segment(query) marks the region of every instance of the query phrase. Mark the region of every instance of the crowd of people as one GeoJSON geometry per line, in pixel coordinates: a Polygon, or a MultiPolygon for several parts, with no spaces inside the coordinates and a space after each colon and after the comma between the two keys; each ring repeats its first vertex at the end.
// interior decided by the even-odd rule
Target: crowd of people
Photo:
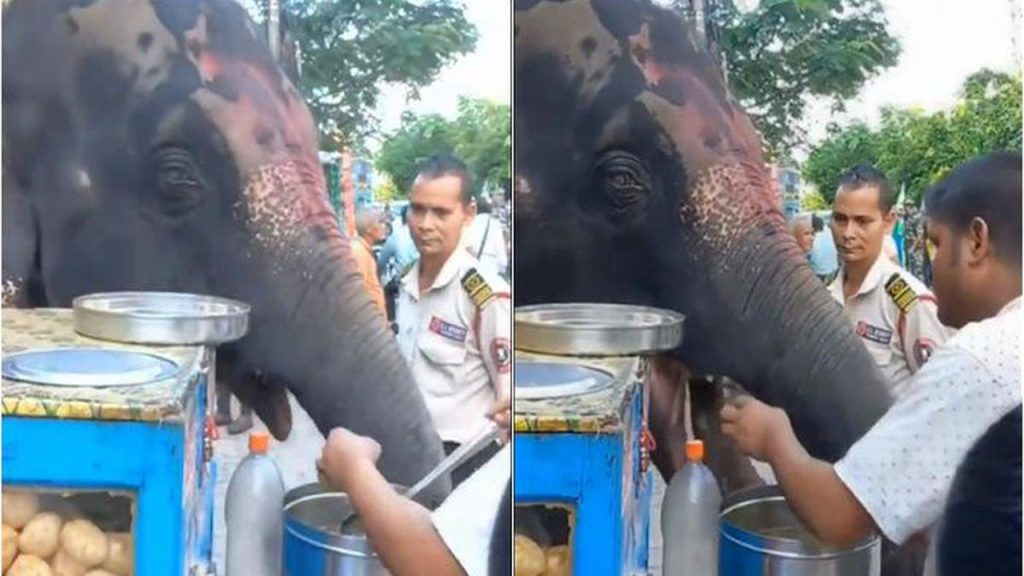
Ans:
{"type": "MultiPolygon", "coordinates": [[[[838,258],[838,270],[824,281],[889,381],[894,403],[882,419],[835,464],[812,458],[796,439],[786,413],[745,395],[730,400],[721,411],[723,430],[746,454],[770,464],[791,507],[810,531],[825,543],[847,547],[876,533],[914,553],[910,573],[950,575],[973,574],[1020,574],[1021,566],[1021,290],[1021,154],[995,153],[967,162],[925,194],[923,212],[911,212],[905,220],[906,229],[923,227],[923,238],[909,234],[908,257],[919,244],[931,268],[933,293],[915,272],[899,265],[883,247],[897,220],[891,186],[881,171],[858,165],[843,178],[833,204],[830,231],[838,258]]],[[[806,221],[791,222],[790,230],[808,256],[814,244],[806,221]]]]}

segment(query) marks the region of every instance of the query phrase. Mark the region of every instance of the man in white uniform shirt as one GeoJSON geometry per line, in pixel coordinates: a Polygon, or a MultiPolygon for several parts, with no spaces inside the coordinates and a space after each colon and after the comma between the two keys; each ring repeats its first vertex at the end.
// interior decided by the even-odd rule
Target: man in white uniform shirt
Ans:
{"type": "Polygon", "coordinates": [[[856,166],[843,176],[833,204],[831,227],[841,265],[835,278],[828,287],[834,298],[843,305],[863,343],[890,382],[890,391],[895,399],[902,395],[912,375],[918,371],[934,350],[951,336],[952,332],[938,321],[935,299],[923,283],[890,259],[883,249],[885,239],[890,237],[896,215],[893,209],[894,197],[890,184],[881,172],[868,166],[856,166]]]}
{"type": "MultiPolygon", "coordinates": [[[[1021,261],[1021,154],[998,153],[976,159],[959,168],[927,194],[925,208],[928,221],[928,240],[934,245],[934,284],[940,321],[961,330],[936,351],[891,408],[835,465],[810,457],[794,435],[786,413],[746,396],[730,402],[722,410],[723,429],[748,455],[770,463],[791,507],[807,528],[828,545],[847,546],[877,532],[899,545],[915,536],[927,537],[941,516],[954,474],[967,453],[990,427],[1021,404],[1021,261]]],[[[934,574],[934,563],[928,562],[924,573],[934,574]]]]}
{"type": "MultiPolygon", "coordinates": [[[[397,305],[398,343],[423,393],[435,426],[444,443],[445,453],[450,453],[477,433],[487,422],[486,415],[497,401],[511,397],[511,315],[509,287],[498,275],[482,266],[464,244],[465,232],[476,214],[470,196],[471,185],[468,170],[462,162],[452,156],[440,155],[427,159],[413,184],[409,208],[409,227],[421,257],[402,280],[397,305]]],[[[457,485],[497,451],[496,446],[482,452],[455,470],[452,476],[453,485],[457,485]]]]}

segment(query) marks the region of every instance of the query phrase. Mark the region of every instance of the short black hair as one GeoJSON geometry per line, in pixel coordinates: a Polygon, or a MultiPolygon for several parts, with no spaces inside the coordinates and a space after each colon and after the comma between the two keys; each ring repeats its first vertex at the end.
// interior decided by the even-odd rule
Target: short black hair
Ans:
{"type": "Polygon", "coordinates": [[[872,166],[859,163],[843,174],[840,180],[838,192],[851,191],[869,187],[876,189],[879,195],[878,201],[880,210],[884,214],[888,214],[895,204],[895,199],[891,185],[885,174],[880,170],[872,166]]]}
{"type": "Polygon", "coordinates": [[[1022,495],[1021,489],[1022,461],[1021,443],[1022,435],[1022,410],[1019,404],[991,427],[968,452],[957,470],[948,495],[936,547],[937,572],[941,576],[964,576],[982,574],[988,576],[1021,575],[1022,495]]]}
{"type": "Polygon", "coordinates": [[[925,210],[927,218],[946,224],[958,232],[965,232],[974,218],[983,219],[988,227],[997,257],[1003,262],[1019,270],[1021,265],[1022,203],[1022,158],[1020,152],[1008,152],[1002,151],[975,158],[957,168],[947,177],[927,192],[925,198],[925,210]]]}
{"type": "Polygon", "coordinates": [[[408,222],[408,211],[409,209],[408,205],[404,205],[401,209],[401,219],[403,224],[407,224],[408,222]]]}
{"type": "Polygon", "coordinates": [[[490,214],[492,211],[492,206],[490,201],[483,195],[476,198],[477,212],[481,214],[490,214]]]}
{"type": "Polygon", "coordinates": [[[420,166],[417,172],[417,177],[423,177],[427,179],[434,179],[446,176],[454,176],[459,178],[461,186],[460,195],[464,205],[470,204],[472,200],[472,179],[469,169],[463,161],[451,154],[436,154],[426,159],[420,166]]]}
{"type": "Polygon", "coordinates": [[[816,234],[817,233],[822,232],[824,228],[824,223],[821,217],[816,214],[812,214],[811,218],[812,222],[812,227],[816,234]]]}

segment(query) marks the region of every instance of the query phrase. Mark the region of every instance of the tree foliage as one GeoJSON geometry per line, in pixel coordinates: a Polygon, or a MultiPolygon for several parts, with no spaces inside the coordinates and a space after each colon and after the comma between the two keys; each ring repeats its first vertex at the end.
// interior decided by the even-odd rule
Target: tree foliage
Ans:
{"type": "Polygon", "coordinates": [[[454,154],[466,162],[474,177],[474,194],[478,193],[486,183],[496,184],[509,179],[511,154],[511,119],[509,106],[478,99],[459,98],[457,118],[451,122],[436,114],[417,116],[410,113],[405,114],[400,128],[386,138],[377,156],[376,165],[379,170],[389,175],[397,188],[396,193],[401,196],[407,195],[415,177],[418,166],[429,156],[440,153],[454,154]]]}
{"type": "Polygon", "coordinates": [[[461,55],[474,50],[478,35],[476,29],[465,17],[463,6],[455,0],[435,0],[428,2],[409,0],[282,0],[282,9],[288,16],[290,32],[297,39],[302,51],[302,78],[300,84],[324,137],[341,140],[348,145],[357,145],[380,128],[374,113],[382,84],[389,83],[403,86],[416,98],[419,89],[430,84],[440,71],[461,55]]]}
{"type": "Polygon", "coordinates": [[[898,41],[889,34],[884,13],[878,0],[761,0],[757,8],[749,12],[740,11],[732,0],[720,0],[709,15],[710,37],[724,60],[732,92],[744,107],[764,137],[769,154],[775,157],[786,156],[789,150],[805,142],[806,134],[800,126],[808,105],[815,97],[830,100],[834,109],[841,109],[844,101],[854,97],[867,80],[881,71],[896,64],[901,49],[898,41]]]}
{"type": "Polygon", "coordinates": [[[983,70],[970,76],[964,83],[961,97],[951,110],[927,114],[914,110],[884,109],[879,129],[872,130],[860,122],[844,128],[832,126],[828,137],[811,151],[803,171],[804,178],[816,184],[829,204],[833,199],[842,173],[857,163],[872,164],[883,170],[895,187],[906,186],[908,202],[918,203],[924,191],[947,175],[958,165],[978,155],[999,150],[1020,150],[1022,134],[1021,107],[1021,77],[983,70]]]}

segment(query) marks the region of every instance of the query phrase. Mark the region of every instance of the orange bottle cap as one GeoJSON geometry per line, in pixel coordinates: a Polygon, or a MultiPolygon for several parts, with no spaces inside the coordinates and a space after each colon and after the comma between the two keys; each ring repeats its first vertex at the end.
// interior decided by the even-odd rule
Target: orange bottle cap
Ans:
{"type": "Polygon", "coordinates": [[[265,432],[252,432],[249,437],[249,450],[254,453],[261,454],[266,454],[269,446],[269,435],[265,432]]]}
{"type": "Polygon", "coordinates": [[[685,449],[686,459],[692,461],[701,461],[704,459],[705,451],[703,442],[700,440],[691,440],[686,442],[685,449]]]}

